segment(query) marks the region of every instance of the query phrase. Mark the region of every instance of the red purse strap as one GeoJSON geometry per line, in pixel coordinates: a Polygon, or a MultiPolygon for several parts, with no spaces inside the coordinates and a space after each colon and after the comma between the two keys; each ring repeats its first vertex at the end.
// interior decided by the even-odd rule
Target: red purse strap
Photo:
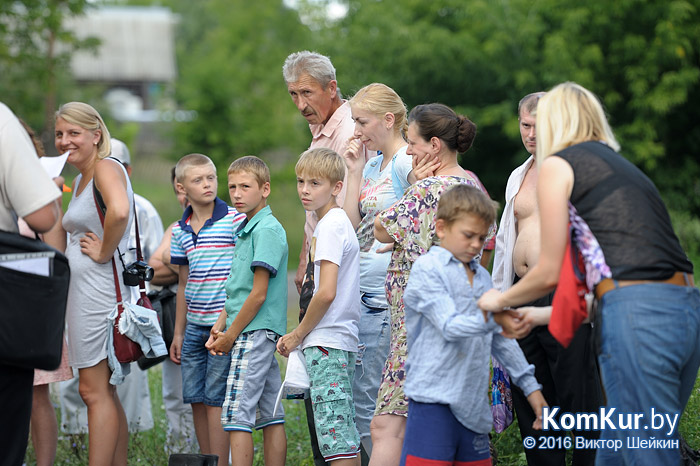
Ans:
{"type": "MultiPolygon", "coordinates": [[[[115,261],[113,256],[111,260],[112,265],[113,275],[117,300],[118,312],[118,316],[121,316],[123,309],[123,303],[119,285],[118,282],[118,276],[115,261]]],[[[93,197],[100,221],[104,230],[104,214],[102,210],[99,205],[96,194],[98,190],[94,184],[94,177],[93,179],[93,197]]],[[[117,325],[118,319],[115,320],[115,325],[117,325]]]]}
{"type": "MultiPolygon", "coordinates": [[[[100,217],[102,223],[104,226],[104,221],[103,217],[106,211],[106,206],[100,192],[97,188],[93,178],[93,196],[99,212],[101,214],[100,217]]],[[[137,251],[137,260],[142,261],[143,259],[140,243],[140,237],[138,227],[138,217],[136,214],[135,197],[133,203],[134,218],[135,226],[137,251]]],[[[121,166],[123,166],[121,162],[112,156],[107,157],[107,159],[111,159],[117,163],[121,166]]]]}
{"type": "MultiPolygon", "coordinates": [[[[93,196],[101,222],[104,228],[104,217],[106,210],[106,206],[98,189],[97,189],[93,174],[93,196]]],[[[136,240],[136,245],[137,261],[143,261],[143,257],[140,242],[140,238],[138,226],[138,218],[134,199],[132,202],[133,206],[136,240]]],[[[141,280],[139,282],[139,290],[142,299],[147,297],[145,285],[145,281],[141,280]]],[[[116,272],[116,265],[114,265],[115,285],[117,292],[118,302],[121,303],[121,295],[119,290],[117,273],[116,272]]],[[[112,160],[121,165],[122,165],[120,161],[115,158],[111,156],[107,158],[112,160]]],[[[121,253],[117,247],[117,252],[118,250],[121,260],[121,253]]],[[[122,265],[124,266],[123,260],[122,265]]]]}
{"type": "Polygon", "coordinates": [[[117,300],[118,308],[118,316],[123,312],[123,303],[119,285],[118,282],[118,274],[117,272],[114,258],[112,256],[112,263],[113,275],[117,300]]]}

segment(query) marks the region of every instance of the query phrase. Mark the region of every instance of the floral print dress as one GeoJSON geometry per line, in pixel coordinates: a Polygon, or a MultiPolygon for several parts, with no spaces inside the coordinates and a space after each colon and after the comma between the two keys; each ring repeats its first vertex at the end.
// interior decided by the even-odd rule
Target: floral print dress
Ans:
{"type": "MultiPolygon", "coordinates": [[[[391,336],[390,353],[384,366],[375,415],[388,414],[407,416],[408,404],[403,390],[407,342],[406,338],[403,294],[407,284],[411,267],[417,258],[426,253],[438,240],[435,234],[435,219],[440,194],[451,186],[458,184],[468,184],[479,188],[486,192],[476,175],[468,171],[466,177],[449,175],[428,177],[414,184],[397,203],[379,214],[380,222],[395,242],[385,284],[391,319],[391,336]]],[[[493,247],[497,224],[492,224],[485,245],[486,250],[493,247]]]]}

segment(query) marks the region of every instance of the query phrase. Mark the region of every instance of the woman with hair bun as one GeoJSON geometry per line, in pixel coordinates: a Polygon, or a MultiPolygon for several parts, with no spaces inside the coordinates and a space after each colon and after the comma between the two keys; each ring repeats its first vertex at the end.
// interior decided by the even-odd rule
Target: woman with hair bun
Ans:
{"type": "MultiPolygon", "coordinates": [[[[414,175],[420,180],[413,185],[396,204],[378,214],[374,223],[376,239],[384,243],[393,243],[392,255],[387,272],[386,287],[391,319],[391,337],[390,352],[384,367],[375,414],[371,425],[373,448],[371,465],[398,465],[401,453],[408,409],[408,403],[403,389],[405,377],[406,341],[403,295],[409,276],[411,267],[417,258],[426,253],[437,240],[435,233],[435,217],[440,196],[447,188],[456,184],[469,184],[486,191],[475,174],[462,168],[458,163],[458,154],[470,148],[476,135],[476,125],[465,116],[456,114],[452,109],[442,104],[436,103],[416,106],[409,114],[407,136],[407,153],[413,157],[414,175]]],[[[493,251],[496,228],[495,223],[490,229],[484,248],[493,251]]]]}
{"type": "Polygon", "coordinates": [[[360,270],[361,316],[359,324],[359,347],[353,387],[353,395],[356,412],[356,422],[364,451],[370,456],[372,452],[370,425],[374,412],[383,367],[389,351],[390,321],[385,286],[386,274],[390,258],[389,249],[374,238],[374,219],[378,213],[394,204],[411,184],[416,181],[412,173],[412,157],[406,153],[407,144],[404,135],[408,127],[406,107],[399,95],[391,88],[381,83],[372,83],[359,90],[349,102],[355,124],[354,134],[344,155],[347,168],[347,191],[344,208],[355,228],[360,246],[360,270]],[[381,153],[364,164],[363,145],[366,150],[375,150],[381,153]]]}
{"type": "MultiPolygon", "coordinates": [[[[125,168],[115,159],[106,159],[111,153],[110,135],[99,113],[89,105],[78,101],[63,104],[55,114],[55,145],[59,153],[70,152],[67,161],[81,172],[73,181],[73,195],[62,223],[69,236],[66,253],[72,267],[67,306],[67,328],[70,366],[79,369],[79,392],[88,409],[89,465],[126,465],[128,439],[127,420],[111,378],[112,372],[107,361],[107,340],[110,327],[108,316],[116,306],[117,301],[111,261],[117,259],[117,248],[126,252],[130,228],[133,218],[133,192],[125,168]],[[103,197],[106,208],[103,227],[93,196],[93,183],[103,197]]],[[[130,296],[129,291],[118,273],[121,296],[130,296]]]]}

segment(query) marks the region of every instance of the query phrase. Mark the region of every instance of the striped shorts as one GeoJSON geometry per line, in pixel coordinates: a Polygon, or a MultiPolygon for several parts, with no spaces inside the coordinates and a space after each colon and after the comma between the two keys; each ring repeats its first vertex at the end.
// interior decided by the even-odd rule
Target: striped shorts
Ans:
{"type": "Polygon", "coordinates": [[[270,330],[261,329],[241,334],[235,342],[231,352],[231,363],[226,384],[226,394],[221,416],[222,424],[225,431],[241,431],[252,432],[253,428],[260,429],[270,425],[284,423],[284,412],[281,406],[275,416],[275,401],[281,386],[281,378],[279,366],[275,357],[276,343],[279,336],[270,330]]]}

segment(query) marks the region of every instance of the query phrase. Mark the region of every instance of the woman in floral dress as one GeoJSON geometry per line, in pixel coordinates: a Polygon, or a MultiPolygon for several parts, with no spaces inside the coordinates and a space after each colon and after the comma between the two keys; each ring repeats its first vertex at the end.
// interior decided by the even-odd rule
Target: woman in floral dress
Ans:
{"type": "MultiPolygon", "coordinates": [[[[471,147],[476,133],[476,125],[464,116],[458,115],[450,108],[441,104],[418,105],[410,112],[409,119],[407,153],[413,156],[414,174],[419,181],[413,185],[397,203],[380,213],[375,220],[375,236],[379,241],[394,244],[391,260],[387,271],[386,288],[391,317],[391,341],[390,352],[384,368],[372,428],[373,451],[370,465],[398,465],[400,457],[406,421],[408,406],[403,387],[405,377],[406,341],[403,296],[413,262],[438,241],[435,235],[435,217],[440,196],[444,190],[455,184],[467,184],[476,186],[485,191],[483,186],[475,174],[460,167],[458,163],[458,153],[465,152],[471,147]]],[[[481,262],[487,263],[494,247],[495,223],[489,232],[481,262]]]]}

